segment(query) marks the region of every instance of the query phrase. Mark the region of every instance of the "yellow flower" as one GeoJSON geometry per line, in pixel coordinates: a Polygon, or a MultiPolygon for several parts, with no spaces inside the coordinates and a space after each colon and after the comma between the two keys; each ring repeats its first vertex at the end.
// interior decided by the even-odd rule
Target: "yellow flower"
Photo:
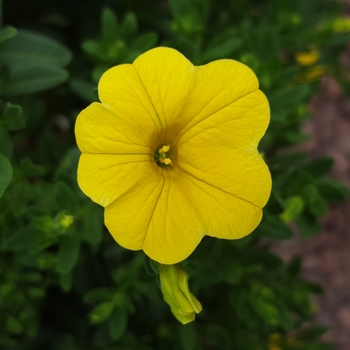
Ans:
{"type": "Polygon", "coordinates": [[[78,169],[78,182],[84,193],[94,201],[105,207],[105,224],[117,242],[124,247],[133,250],[142,250],[154,260],[164,264],[174,264],[187,258],[205,235],[228,239],[238,239],[250,233],[261,222],[262,208],[267,202],[271,188],[270,173],[256,148],[269,123],[269,107],[267,99],[258,88],[257,78],[249,68],[233,60],[219,60],[203,66],[196,67],[177,51],[169,48],[156,48],[141,55],[131,64],[123,64],[110,69],[102,76],[98,87],[101,103],[94,103],[81,112],[76,123],[76,134],[78,146],[82,153],[78,169]]]}
{"type": "Polygon", "coordinates": [[[202,309],[200,302],[196,298],[189,290],[188,283],[188,276],[185,271],[181,268],[179,264],[169,265],[158,264],[158,268],[160,276],[160,285],[164,299],[170,307],[173,314],[182,324],[186,324],[190,322],[194,321],[196,313],[200,313],[202,309]]]}
{"type": "Polygon", "coordinates": [[[310,68],[306,70],[306,72],[301,73],[296,76],[295,81],[299,83],[307,83],[315,81],[322,77],[327,71],[326,66],[324,65],[317,65],[315,66],[310,68]]]}
{"type": "Polygon", "coordinates": [[[311,50],[313,51],[305,52],[301,52],[297,53],[295,57],[297,62],[300,66],[310,66],[312,65],[319,60],[320,56],[319,51],[317,50],[311,50]]]}
{"type": "Polygon", "coordinates": [[[275,334],[271,334],[269,341],[268,350],[283,350],[280,346],[281,338],[280,334],[276,333],[275,334]]]}

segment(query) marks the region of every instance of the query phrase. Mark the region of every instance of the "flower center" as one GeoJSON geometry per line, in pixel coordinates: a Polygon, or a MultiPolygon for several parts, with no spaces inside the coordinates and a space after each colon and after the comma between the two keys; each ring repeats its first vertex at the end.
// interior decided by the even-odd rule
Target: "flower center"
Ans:
{"type": "Polygon", "coordinates": [[[170,146],[171,145],[163,145],[159,150],[155,152],[155,156],[154,156],[156,163],[160,166],[166,166],[172,163],[172,162],[169,156],[170,146]]]}

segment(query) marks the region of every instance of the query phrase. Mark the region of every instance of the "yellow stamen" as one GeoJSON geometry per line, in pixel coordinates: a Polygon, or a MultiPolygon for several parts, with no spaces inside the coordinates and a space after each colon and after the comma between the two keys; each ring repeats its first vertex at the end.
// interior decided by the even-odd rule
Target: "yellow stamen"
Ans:
{"type": "Polygon", "coordinates": [[[169,151],[170,147],[170,145],[165,145],[159,149],[159,153],[167,153],[169,151]]]}
{"type": "Polygon", "coordinates": [[[170,158],[166,158],[160,157],[159,160],[162,164],[168,165],[172,163],[170,158]]]}
{"type": "Polygon", "coordinates": [[[171,159],[169,158],[165,158],[163,161],[164,164],[168,165],[172,163],[171,159]]]}

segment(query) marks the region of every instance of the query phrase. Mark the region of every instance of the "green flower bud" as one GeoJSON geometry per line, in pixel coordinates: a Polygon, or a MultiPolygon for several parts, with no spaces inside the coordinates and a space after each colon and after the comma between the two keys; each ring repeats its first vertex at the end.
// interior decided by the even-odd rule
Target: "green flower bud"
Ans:
{"type": "Polygon", "coordinates": [[[165,265],[158,263],[158,268],[160,276],[160,286],[165,301],[170,307],[173,314],[182,324],[186,324],[195,320],[195,314],[201,312],[202,308],[201,304],[189,290],[188,283],[188,274],[183,270],[179,264],[171,265],[165,265]]]}

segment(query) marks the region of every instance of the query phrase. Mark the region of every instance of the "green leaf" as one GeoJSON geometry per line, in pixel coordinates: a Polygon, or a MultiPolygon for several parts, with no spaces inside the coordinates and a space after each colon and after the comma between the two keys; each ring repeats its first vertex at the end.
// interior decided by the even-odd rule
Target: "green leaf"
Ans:
{"type": "Polygon", "coordinates": [[[272,172],[278,171],[279,172],[285,172],[292,168],[296,167],[302,164],[308,157],[308,153],[304,152],[300,152],[298,153],[283,153],[278,155],[274,158],[270,168],[272,172]]]}
{"type": "Polygon", "coordinates": [[[9,83],[6,87],[4,93],[8,95],[19,95],[36,93],[42,91],[50,89],[59,85],[63,83],[68,79],[68,75],[67,71],[62,68],[54,66],[47,65],[35,66],[29,68],[25,65],[23,66],[26,67],[16,71],[11,74],[11,79],[9,83]]]}
{"type": "Polygon", "coordinates": [[[313,184],[309,184],[303,188],[302,193],[308,208],[313,215],[318,216],[324,216],[327,212],[327,205],[325,201],[320,194],[318,190],[313,184]]]}
{"type": "Polygon", "coordinates": [[[217,59],[227,58],[237,49],[243,44],[243,40],[239,39],[235,30],[228,30],[223,34],[216,36],[213,41],[208,44],[207,50],[203,53],[203,58],[202,58],[205,63],[210,62],[217,59]]]}
{"type": "Polygon", "coordinates": [[[91,74],[92,79],[96,84],[95,88],[96,92],[96,96],[97,94],[97,84],[101,78],[103,74],[107,71],[108,67],[105,65],[96,65],[91,74]]]}
{"type": "Polygon", "coordinates": [[[6,65],[1,66],[0,64],[0,92],[5,91],[5,90],[9,83],[11,78],[11,74],[8,66],[6,65]]]}
{"type": "Polygon", "coordinates": [[[0,120],[0,125],[11,131],[16,131],[24,128],[26,124],[24,119],[22,107],[18,105],[14,105],[8,102],[0,120]]]}
{"type": "Polygon", "coordinates": [[[34,164],[31,159],[27,158],[23,158],[20,163],[20,167],[24,174],[31,177],[36,177],[44,175],[46,170],[44,166],[34,164]]]}
{"type": "Polygon", "coordinates": [[[269,104],[270,102],[272,116],[279,112],[280,110],[284,110],[287,108],[292,108],[299,105],[299,104],[304,103],[310,94],[311,90],[310,86],[305,84],[298,87],[281,89],[275,89],[272,93],[268,94],[269,104]]]}
{"type": "Polygon", "coordinates": [[[101,287],[88,291],[84,296],[84,302],[87,303],[94,303],[108,300],[112,299],[112,298],[114,294],[113,290],[110,288],[105,287],[101,287]]]}
{"type": "Polygon", "coordinates": [[[13,173],[13,171],[12,166],[10,162],[4,155],[0,153],[0,198],[1,198],[4,192],[9,185],[12,179],[13,173]]]}
{"type": "Polygon", "coordinates": [[[254,233],[262,236],[271,238],[276,239],[289,239],[293,237],[293,232],[291,228],[283,221],[279,217],[265,213],[262,222],[254,232],[254,233]]]}
{"type": "Polygon", "coordinates": [[[71,89],[75,94],[83,99],[87,102],[89,103],[93,102],[98,101],[97,86],[94,84],[81,79],[72,79],[69,84],[71,89]]]}
{"type": "Polygon", "coordinates": [[[0,128],[0,153],[1,153],[11,160],[13,152],[13,142],[11,137],[10,136],[8,131],[0,128]]]}
{"type": "Polygon", "coordinates": [[[19,71],[27,70],[34,67],[48,66],[55,67],[64,67],[71,61],[72,55],[70,51],[65,46],[54,39],[48,36],[28,30],[18,30],[17,36],[7,41],[1,45],[0,56],[0,65],[9,65],[11,73],[19,71]]]}
{"type": "Polygon", "coordinates": [[[60,284],[63,291],[67,293],[68,292],[72,289],[72,275],[70,273],[62,274],[64,273],[60,274],[60,284]]]}
{"type": "Polygon", "coordinates": [[[101,209],[96,207],[93,211],[84,216],[83,219],[81,233],[83,239],[84,239],[91,244],[97,244],[102,240],[103,234],[103,213],[101,209]]]}
{"type": "Polygon", "coordinates": [[[313,235],[322,231],[322,227],[315,217],[312,215],[307,213],[303,213],[301,216],[300,215],[296,221],[296,222],[298,226],[301,236],[305,238],[311,238],[313,235]]]}
{"type": "Polygon", "coordinates": [[[55,193],[55,198],[57,203],[60,208],[66,210],[70,213],[75,213],[75,212],[79,205],[79,202],[77,197],[74,193],[65,182],[61,181],[60,181],[56,184],[55,193]]]}
{"type": "Polygon", "coordinates": [[[333,158],[332,158],[326,157],[328,158],[324,158],[316,159],[308,163],[300,169],[307,172],[311,175],[315,177],[320,177],[329,173],[329,172],[333,166],[334,162],[333,158]]]}
{"type": "Polygon", "coordinates": [[[29,297],[34,299],[38,299],[43,298],[46,296],[46,293],[44,289],[36,287],[31,287],[26,290],[26,291],[29,297]]]}
{"type": "Polygon", "coordinates": [[[57,267],[60,272],[65,274],[71,271],[75,266],[79,256],[80,246],[80,239],[78,235],[74,232],[72,233],[68,233],[63,236],[59,244],[59,249],[57,259],[57,267]]]}
{"type": "Polygon", "coordinates": [[[22,228],[16,232],[9,238],[7,242],[7,246],[10,250],[17,251],[28,251],[33,254],[37,253],[48,247],[56,242],[56,238],[48,236],[46,232],[40,228],[33,224],[31,224],[22,228]]]}
{"type": "Polygon", "coordinates": [[[251,303],[253,307],[256,311],[269,325],[273,325],[275,326],[279,324],[279,312],[276,306],[262,298],[258,297],[260,298],[251,298],[251,303]]]}
{"type": "Polygon", "coordinates": [[[103,322],[110,317],[113,311],[115,306],[112,302],[107,301],[99,304],[89,313],[90,324],[98,324],[103,322]]]}
{"type": "MultiPolygon", "coordinates": [[[[301,171],[295,171],[288,172],[285,176],[280,176],[277,180],[281,179],[281,182],[275,181],[275,186],[279,186],[281,192],[288,196],[298,195],[302,193],[306,187],[314,182],[314,177],[305,172],[301,171]]],[[[306,202],[306,198],[304,197],[304,198],[306,202]]]]}
{"type": "Polygon", "coordinates": [[[289,309],[282,301],[276,300],[275,303],[277,307],[279,314],[279,324],[287,331],[292,331],[294,328],[294,323],[289,309]]]}
{"type": "Polygon", "coordinates": [[[94,58],[103,62],[108,62],[108,59],[106,58],[107,54],[107,50],[105,46],[104,48],[101,43],[99,41],[91,39],[90,39],[83,41],[81,46],[83,51],[88,55],[94,58]]]}
{"type": "Polygon", "coordinates": [[[18,31],[17,30],[17,29],[11,26],[8,26],[0,30],[0,44],[1,44],[9,39],[10,39],[16,36],[18,31]]]}
{"type": "Polygon", "coordinates": [[[126,309],[120,307],[116,307],[114,310],[109,322],[110,330],[110,334],[112,339],[117,340],[121,338],[124,334],[126,330],[128,321],[128,313],[126,309]]]}
{"type": "Polygon", "coordinates": [[[119,26],[117,17],[113,11],[108,7],[107,7],[103,9],[101,17],[102,31],[102,38],[104,42],[109,43],[113,43],[119,36],[120,29],[119,26]]]}
{"type": "Polygon", "coordinates": [[[326,200],[327,202],[336,203],[342,202],[344,201],[350,197],[350,189],[344,186],[337,181],[336,180],[325,178],[327,179],[321,179],[316,182],[315,185],[318,191],[325,201],[326,200]]]}
{"type": "Polygon", "coordinates": [[[134,13],[130,12],[132,13],[127,13],[124,18],[121,27],[121,37],[125,40],[127,40],[133,37],[137,32],[138,27],[137,20],[137,19],[134,13]]]}
{"type": "Polygon", "coordinates": [[[191,4],[189,0],[169,0],[170,7],[172,14],[175,18],[180,18],[194,11],[193,6],[191,6],[191,4]]]}
{"type": "Polygon", "coordinates": [[[134,57],[130,57],[130,52],[128,58],[132,61],[139,55],[152,48],[156,45],[158,39],[158,35],[156,33],[152,32],[148,32],[143,34],[139,36],[134,40],[130,46],[130,51],[132,51],[132,56],[134,57]]]}
{"type": "Polygon", "coordinates": [[[13,316],[11,315],[7,317],[6,322],[6,328],[9,333],[10,334],[17,335],[23,333],[23,326],[20,321],[16,318],[13,316]]]}

